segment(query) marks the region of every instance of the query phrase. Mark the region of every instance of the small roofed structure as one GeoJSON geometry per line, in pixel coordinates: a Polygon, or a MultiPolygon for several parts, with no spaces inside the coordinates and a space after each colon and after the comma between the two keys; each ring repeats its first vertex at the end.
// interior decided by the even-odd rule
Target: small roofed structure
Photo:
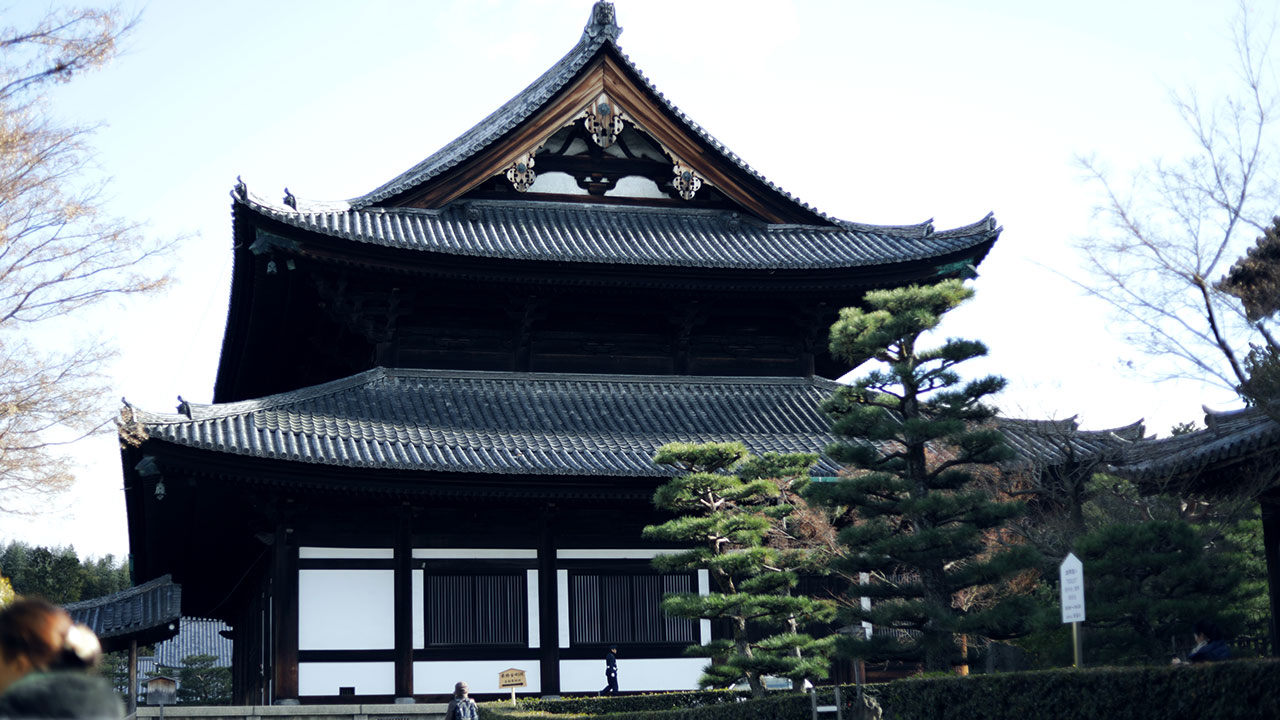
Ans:
{"type": "Polygon", "coordinates": [[[170,574],[110,595],[63,606],[75,622],[88,626],[98,637],[105,653],[128,648],[132,642],[143,645],[158,643],[177,635],[181,613],[182,587],[172,581],[170,574]]]}
{"type": "MultiPolygon", "coordinates": [[[[137,646],[158,643],[173,637],[178,633],[181,616],[182,588],[167,574],[150,581],[106,596],[62,606],[76,622],[87,625],[98,637],[105,653],[128,649],[129,688],[137,688],[137,646]]],[[[135,692],[129,692],[126,699],[128,712],[132,713],[137,705],[135,692]]]]}

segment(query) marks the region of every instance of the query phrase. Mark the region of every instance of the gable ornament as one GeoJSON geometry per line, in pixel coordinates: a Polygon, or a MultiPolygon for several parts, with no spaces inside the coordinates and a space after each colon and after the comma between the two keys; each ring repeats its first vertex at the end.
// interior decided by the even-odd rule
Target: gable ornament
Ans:
{"type": "Polygon", "coordinates": [[[594,142],[601,148],[608,148],[615,143],[623,129],[623,122],[620,111],[606,96],[602,95],[587,109],[584,121],[584,126],[594,142]]]}
{"type": "Polygon", "coordinates": [[[529,152],[516,159],[506,170],[506,177],[517,192],[526,192],[536,179],[536,174],[533,169],[535,161],[533,152],[529,152]]]}
{"type": "Polygon", "coordinates": [[[702,186],[703,180],[696,172],[677,160],[673,167],[674,178],[672,184],[682,199],[687,200],[693,199],[696,193],[702,186]]]}

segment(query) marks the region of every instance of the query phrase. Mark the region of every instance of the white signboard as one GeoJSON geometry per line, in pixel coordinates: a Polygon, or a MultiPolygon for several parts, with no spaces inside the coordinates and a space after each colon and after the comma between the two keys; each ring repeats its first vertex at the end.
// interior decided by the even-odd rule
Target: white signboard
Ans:
{"type": "Polygon", "coordinates": [[[1062,623],[1084,622],[1085,618],[1084,580],[1082,563],[1073,553],[1069,553],[1060,566],[1060,578],[1062,623]]]}

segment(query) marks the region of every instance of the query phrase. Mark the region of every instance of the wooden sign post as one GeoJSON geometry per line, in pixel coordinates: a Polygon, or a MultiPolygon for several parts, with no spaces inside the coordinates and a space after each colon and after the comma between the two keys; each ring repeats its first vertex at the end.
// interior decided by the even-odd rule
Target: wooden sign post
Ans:
{"type": "Polygon", "coordinates": [[[507,688],[511,688],[511,698],[513,705],[515,702],[515,689],[519,687],[527,687],[525,670],[512,668],[506,670],[500,671],[498,684],[500,689],[507,688]]]}
{"type": "Polygon", "coordinates": [[[1079,632],[1079,624],[1085,620],[1085,603],[1083,570],[1082,563],[1073,553],[1069,553],[1060,566],[1060,582],[1062,622],[1072,624],[1074,666],[1080,668],[1082,660],[1082,644],[1079,632]]]}

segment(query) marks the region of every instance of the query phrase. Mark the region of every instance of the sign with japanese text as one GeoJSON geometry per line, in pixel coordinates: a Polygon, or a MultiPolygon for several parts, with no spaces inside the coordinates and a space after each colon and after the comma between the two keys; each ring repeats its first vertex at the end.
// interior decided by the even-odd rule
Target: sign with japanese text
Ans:
{"type": "Polygon", "coordinates": [[[1082,563],[1073,553],[1069,553],[1060,566],[1060,579],[1062,622],[1066,623],[1085,622],[1085,606],[1083,568],[1082,563]]]}

